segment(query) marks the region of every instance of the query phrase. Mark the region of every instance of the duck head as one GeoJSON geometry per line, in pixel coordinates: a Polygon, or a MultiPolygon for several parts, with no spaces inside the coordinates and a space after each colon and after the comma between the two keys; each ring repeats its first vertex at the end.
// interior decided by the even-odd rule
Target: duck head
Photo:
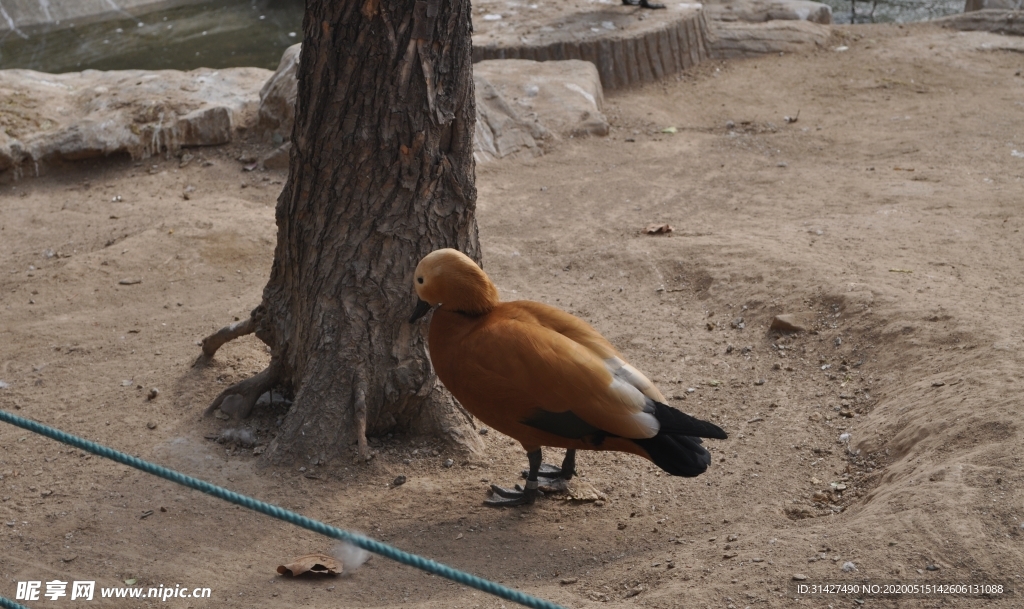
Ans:
{"type": "Polygon", "coordinates": [[[415,270],[413,282],[418,298],[417,306],[410,320],[410,324],[423,316],[434,307],[471,316],[486,314],[500,301],[497,289],[484,272],[471,258],[456,250],[447,248],[434,251],[422,259],[415,270]]]}

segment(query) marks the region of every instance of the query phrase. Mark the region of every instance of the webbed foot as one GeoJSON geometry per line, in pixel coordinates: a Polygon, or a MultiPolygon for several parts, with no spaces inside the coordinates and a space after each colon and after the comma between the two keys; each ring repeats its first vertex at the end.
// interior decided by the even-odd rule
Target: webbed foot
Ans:
{"type": "Polygon", "coordinates": [[[508,489],[492,484],[491,487],[492,497],[484,501],[484,504],[491,507],[511,507],[529,505],[535,502],[536,498],[542,494],[537,488],[524,488],[517,484],[514,489],[508,489]]]}
{"type": "MultiPolygon", "coordinates": [[[[538,478],[548,478],[550,479],[563,477],[562,476],[563,471],[561,467],[546,463],[542,463],[538,471],[538,478]]],[[[525,469],[521,471],[521,475],[524,479],[529,477],[530,471],[525,469]]]]}
{"type": "Polygon", "coordinates": [[[662,9],[667,8],[665,4],[649,2],[649,0],[622,0],[622,5],[635,6],[640,6],[641,8],[654,9],[662,9]]]}

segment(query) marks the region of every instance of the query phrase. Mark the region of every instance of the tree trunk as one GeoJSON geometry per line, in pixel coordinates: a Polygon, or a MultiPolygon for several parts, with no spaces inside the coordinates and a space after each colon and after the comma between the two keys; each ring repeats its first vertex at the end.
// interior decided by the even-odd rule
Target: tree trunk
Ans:
{"type": "Polygon", "coordinates": [[[272,348],[272,363],[266,371],[225,391],[213,405],[245,417],[268,384],[282,384],[294,390],[295,402],[265,456],[272,462],[321,463],[346,453],[356,441],[363,457],[369,458],[365,437],[398,431],[441,436],[475,450],[481,445],[469,415],[457,405],[434,377],[425,349],[425,325],[407,323],[413,306],[412,273],[420,258],[434,249],[453,246],[479,261],[472,140],[475,116],[471,56],[470,2],[463,0],[307,0],[298,81],[298,95],[289,177],[277,204],[278,240],[271,275],[250,324],[258,337],[272,348]]]}

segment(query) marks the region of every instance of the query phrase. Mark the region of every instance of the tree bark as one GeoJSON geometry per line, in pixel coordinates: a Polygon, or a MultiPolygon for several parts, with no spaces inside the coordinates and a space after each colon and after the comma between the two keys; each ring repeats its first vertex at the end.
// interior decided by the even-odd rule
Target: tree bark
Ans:
{"type": "Polygon", "coordinates": [[[476,195],[472,143],[475,116],[471,56],[470,2],[463,0],[307,0],[298,81],[298,97],[289,177],[277,204],[278,239],[270,277],[252,320],[256,335],[272,348],[272,375],[295,392],[295,403],[265,455],[272,462],[323,463],[348,452],[354,441],[367,459],[366,436],[398,431],[440,436],[474,450],[481,446],[470,416],[456,404],[435,378],[425,351],[425,324],[414,326],[407,321],[413,306],[412,273],[420,258],[439,247],[454,247],[479,260],[475,204],[476,195]]]}

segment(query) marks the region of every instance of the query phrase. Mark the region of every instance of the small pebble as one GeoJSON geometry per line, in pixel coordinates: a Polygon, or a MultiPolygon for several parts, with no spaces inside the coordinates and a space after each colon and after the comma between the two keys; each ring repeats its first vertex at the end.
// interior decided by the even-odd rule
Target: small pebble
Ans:
{"type": "Polygon", "coordinates": [[[157,423],[152,421],[148,422],[147,423],[147,428],[151,430],[155,429],[157,427],[157,423]]]}
{"type": "Polygon", "coordinates": [[[479,430],[479,434],[481,435],[485,435],[488,433],[489,429],[485,427],[481,427],[479,430]]]}
{"type": "Polygon", "coordinates": [[[853,572],[857,571],[856,565],[852,562],[848,561],[842,564],[841,569],[844,572],[853,572]]]}
{"type": "Polygon", "coordinates": [[[805,575],[800,573],[797,573],[792,576],[792,580],[797,581],[805,581],[809,578],[805,575]]]}
{"type": "Polygon", "coordinates": [[[160,393],[158,389],[156,388],[151,388],[148,393],[147,396],[147,401],[151,401],[158,397],[159,393],[160,393]]]}
{"type": "Polygon", "coordinates": [[[407,480],[406,476],[402,475],[399,475],[394,479],[393,484],[395,487],[403,485],[407,480]]]}
{"type": "Polygon", "coordinates": [[[451,468],[454,464],[454,463],[453,459],[449,458],[450,459],[446,459],[443,463],[443,467],[447,468],[451,468]]]}

